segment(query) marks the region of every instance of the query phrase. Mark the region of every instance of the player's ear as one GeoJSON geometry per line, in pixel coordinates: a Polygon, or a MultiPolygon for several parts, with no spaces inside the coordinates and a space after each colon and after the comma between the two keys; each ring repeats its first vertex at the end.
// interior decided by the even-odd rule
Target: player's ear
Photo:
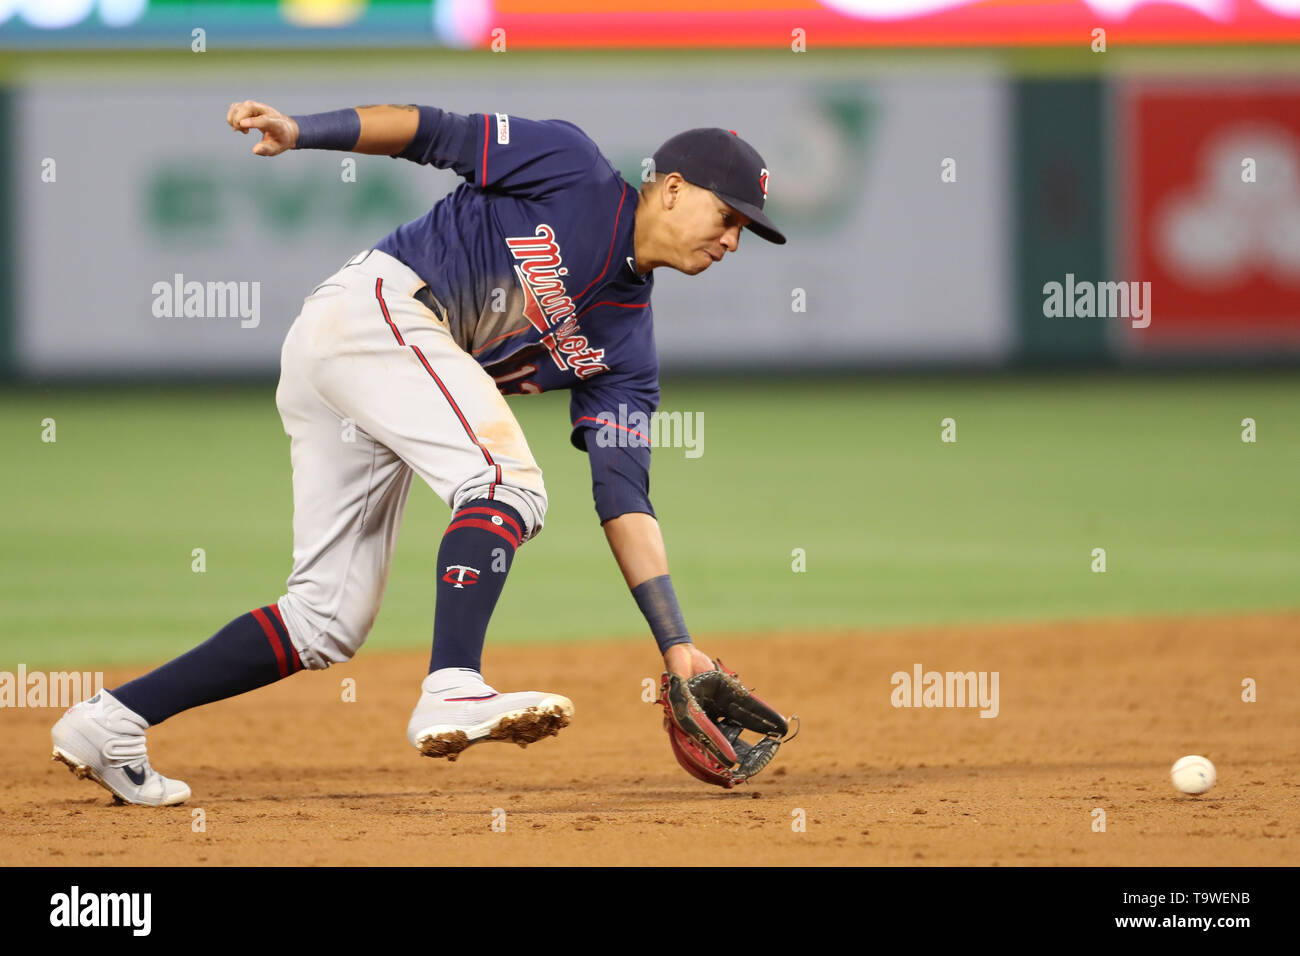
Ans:
{"type": "Polygon", "coordinates": [[[680,201],[686,190],[692,187],[678,173],[669,173],[662,181],[659,187],[661,201],[665,209],[671,209],[680,201]]]}

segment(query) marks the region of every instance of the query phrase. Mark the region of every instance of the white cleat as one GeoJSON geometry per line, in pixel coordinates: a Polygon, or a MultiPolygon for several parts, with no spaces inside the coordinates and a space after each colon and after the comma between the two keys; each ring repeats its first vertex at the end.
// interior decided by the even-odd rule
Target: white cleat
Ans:
{"type": "Polygon", "coordinates": [[[452,685],[444,673],[436,672],[423,680],[421,697],[408,724],[407,739],[426,756],[454,760],[468,747],[486,741],[512,742],[522,747],[557,733],[569,724],[574,712],[572,701],[565,696],[536,692],[499,693],[481,682],[452,685]]]}
{"type": "Polygon", "coordinates": [[[68,709],[52,729],[53,759],[65,763],[77,778],[92,780],[112,793],[116,802],[155,806],[180,804],[190,798],[191,790],[184,782],[167,778],[152,769],[147,754],[145,734],[148,723],[104,690],[93,697],[68,709]]]}

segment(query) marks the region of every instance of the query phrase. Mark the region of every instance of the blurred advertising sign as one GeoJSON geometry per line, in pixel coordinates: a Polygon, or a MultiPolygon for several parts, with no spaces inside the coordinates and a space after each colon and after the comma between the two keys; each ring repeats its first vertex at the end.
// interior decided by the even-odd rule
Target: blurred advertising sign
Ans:
{"type": "Polygon", "coordinates": [[[799,49],[834,47],[1093,45],[1104,30],[1106,43],[1193,44],[1300,40],[1300,0],[861,0],[665,0],[648,9],[613,7],[603,0],[192,0],[0,0],[0,45],[165,45],[189,41],[192,29],[203,29],[216,42],[238,46],[371,44],[389,46],[441,45],[496,49],[544,48],[673,47],[799,49]]]}
{"type": "Polygon", "coordinates": [[[490,4],[436,3],[431,0],[0,0],[0,47],[53,48],[69,46],[183,48],[205,53],[207,48],[358,45],[391,46],[467,45],[480,34],[481,23],[473,16],[467,22],[463,8],[490,12],[490,4]]]}
{"type": "MultiPolygon", "coordinates": [[[[683,129],[727,123],[760,149],[772,173],[766,210],[791,239],[775,247],[746,232],[737,253],[699,277],[660,269],[654,290],[655,334],[664,368],[769,366],[779,368],[922,362],[997,363],[1015,338],[1008,298],[1009,85],[997,73],[969,70],[941,78],[851,75],[794,80],[750,70],[718,78],[711,63],[673,63],[657,71],[621,69],[593,84],[590,74],[528,68],[527,82],[509,72],[447,67],[414,75],[374,71],[362,81],[258,83],[256,97],[289,112],[315,112],[354,102],[382,102],[400,90],[458,112],[498,111],[538,118],[560,115],[583,128],[629,181],[637,183],[659,143],[683,129]]],[[[223,122],[234,92],[248,89],[247,77],[232,67],[229,75],[161,85],[136,78],[27,87],[14,95],[14,169],[49,170],[45,182],[20,190],[14,218],[21,245],[15,350],[22,369],[33,375],[274,374],[284,333],[309,292],[354,254],[425,210],[462,181],[454,173],[393,159],[308,150],[267,160],[250,155],[253,140],[235,135],[223,122]],[[120,135],[120,117],[133,110],[165,119],[166,135],[148,141],[120,135]]]]}
{"type": "Polygon", "coordinates": [[[1125,133],[1118,142],[1122,166],[1119,226],[1125,275],[1152,282],[1152,324],[1140,334],[1127,337],[1135,350],[1199,348],[1259,350],[1282,343],[1300,347],[1300,83],[1176,85],[1165,81],[1135,83],[1120,90],[1125,133]]]}
{"type": "Polygon", "coordinates": [[[827,47],[1084,45],[1095,42],[1094,30],[1104,29],[1107,42],[1164,44],[1300,40],[1300,0],[1050,0],[1041,3],[1010,0],[743,0],[732,2],[669,1],[655,5],[653,18],[640,11],[610,13],[604,0],[563,0],[551,3],[534,0],[496,0],[493,21],[520,45],[565,47],[620,46],[792,47],[827,47]]]}

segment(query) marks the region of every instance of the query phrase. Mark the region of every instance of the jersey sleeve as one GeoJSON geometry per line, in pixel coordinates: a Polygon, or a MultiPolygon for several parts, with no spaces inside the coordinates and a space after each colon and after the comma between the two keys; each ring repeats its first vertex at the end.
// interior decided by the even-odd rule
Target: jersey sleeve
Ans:
{"type": "Polygon", "coordinates": [[[415,162],[453,170],[476,187],[538,200],[581,181],[595,168],[602,157],[596,145],[578,126],[563,120],[532,120],[501,113],[465,115],[421,105],[418,129],[410,144],[398,156],[415,162]]]}
{"type": "Polygon", "coordinates": [[[603,447],[621,441],[629,447],[650,447],[650,418],[658,407],[660,399],[657,361],[633,374],[620,376],[617,372],[602,374],[571,390],[570,408],[571,444],[579,450],[586,450],[587,446],[583,430],[597,431],[603,447]]]}
{"type": "Polygon", "coordinates": [[[649,499],[649,473],[651,457],[650,420],[658,406],[659,392],[656,373],[653,381],[632,379],[605,383],[598,379],[572,391],[570,409],[572,427],[571,442],[578,449],[587,451],[592,475],[592,490],[596,511],[601,522],[632,512],[655,514],[649,499]]]}

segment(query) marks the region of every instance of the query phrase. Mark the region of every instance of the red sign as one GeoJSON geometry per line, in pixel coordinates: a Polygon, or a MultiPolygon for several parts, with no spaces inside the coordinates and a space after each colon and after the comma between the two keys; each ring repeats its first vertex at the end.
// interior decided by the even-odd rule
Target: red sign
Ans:
{"type": "Polygon", "coordinates": [[[1213,87],[1147,83],[1131,85],[1122,92],[1126,135],[1119,137],[1122,161],[1120,214],[1122,279],[1151,281],[1151,326],[1129,338],[1136,347],[1211,344],[1251,347],[1276,342],[1300,343],[1300,85],[1247,85],[1218,80],[1213,87]]]}

